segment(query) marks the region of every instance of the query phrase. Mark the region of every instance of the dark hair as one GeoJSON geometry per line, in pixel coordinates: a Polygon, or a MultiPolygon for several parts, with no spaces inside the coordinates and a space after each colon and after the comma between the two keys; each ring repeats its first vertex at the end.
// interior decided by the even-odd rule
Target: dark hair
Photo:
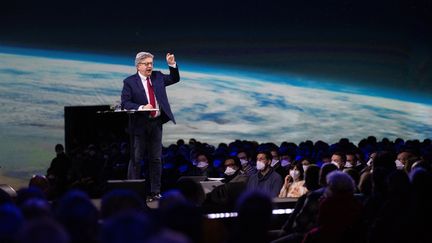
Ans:
{"type": "Polygon", "coordinates": [[[272,160],[273,158],[273,157],[270,151],[258,151],[257,155],[260,154],[264,154],[267,160],[272,160]]]}
{"type": "Polygon", "coordinates": [[[88,242],[96,239],[95,233],[98,228],[98,217],[99,219],[98,211],[89,198],[83,191],[73,190],[68,192],[60,199],[56,208],[55,209],[55,213],[58,220],[65,227],[69,234],[72,242],[88,242]]]}
{"type": "Polygon", "coordinates": [[[372,163],[374,170],[378,167],[381,167],[387,170],[387,171],[391,171],[396,169],[395,161],[396,159],[396,154],[388,151],[380,151],[376,153],[376,155],[373,160],[373,165],[372,163]]]}
{"type": "Polygon", "coordinates": [[[344,172],[348,174],[354,181],[356,185],[356,187],[358,186],[360,179],[360,175],[358,171],[352,168],[347,168],[349,169],[345,169],[344,172]]]}
{"type": "Polygon", "coordinates": [[[200,205],[204,202],[205,198],[205,194],[203,189],[200,184],[192,179],[188,178],[181,178],[177,181],[176,185],[176,189],[178,189],[182,194],[185,198],[196,205],[200,205]]]}
{"type": "Polygon", "coordinates": [[[64,148],[62,144],[56,144],[55,147],[55,151],[58,152],[64,151],[64,148]]]}
{"type": "Polygon", "coordinates": [[[335,155],[340,156],[343,162],[346,162],[346,154],[341,152],[334,152],[333,155],[335,155]]]}
{"type": "Polygon", "coordinates": [[[319,175],[320,169],[317,165],[313,164],[312,164],[310,165],[309,165],[305,172],[305,177],[304,175],[305,182],[305,186],[310,192],[319,188],[319,175]]]}
{"type": "Polygon", "coordinates": [[[233,236],[232,242],[267,242],[267,231],[270,225],[272,214],[272,203],[271,199],[268,195],[258,191],[249,191],[241,195],[237,203],[238,216],[237,219],[237,228],[233,236]]]}
{"type": "Polygon", "coordinates": [[[245,153],[248,160],[249,159],[251,158],[251,153],[247,150],[243,149],[239,149],[236,154],[236,156],[241,153],[245,153]]]}
{"type": "Polygon", "coordinates": [[[289,170],[291,170],[295,168],[300,172],[300,174],[299,179],[302,180],[304,179],[304,175],[305,171],[304,172],[303,167],[301,163],[302,160],[297,160],[299,161],[295,161],[295,162],[290,164],[289,166],[289,170]]]}
{"type": "Polygon", "coordinates": [[[229,156],[225,158],[224,162],[224,164],[226,160],[232,159],[234,161],[235,165],[237,168],[241,168],[241,164],[240,159],[236,156],[229,156]]]}
{"type": "Polygon", "coordinates": [[[338,169],[335,164],[330,163],[326,163],[321,167],[319,177],[319,184],[322,186],[327,186],[326,176],[331,172],[338,169]]]}

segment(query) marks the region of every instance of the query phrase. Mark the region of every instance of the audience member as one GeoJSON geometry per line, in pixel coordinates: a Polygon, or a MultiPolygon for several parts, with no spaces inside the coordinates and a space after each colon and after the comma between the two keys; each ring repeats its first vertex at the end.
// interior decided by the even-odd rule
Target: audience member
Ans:
{"type": "Polygon", "coordinates": [[[345,173],[338,171],[334,171],[327,175],[327,181],[328,185],[325,192],[323,200],[320,202],[317,226],[307,232],[303,240],[304,243],[327,242],[364,242],[361,233],[365,233],[356,227],[361,224],[361,215],[362,205],[354,198],[355,184],[351,177],[345,173]]]}
{"type": "MultiPolygon", "coordinates": [[[[255,242],[263,242],[261,243],[269,242],[269,237],[268,232],[272,215],[272,202],[267,193],[256,191],[247,192],[241,196],[238,202],[237,207],[238,216],[230,238],[228,242],[244,243],[255,242]]],[[[270,159],[267,164],[270,165],[270,159]]],[[[270,152],[268,156],[271,156],[270,152]]]]}
{"type": "MultiPolygon", "coordinates": [[[[432,242],[432,237],[428,230],[429,222],[432,217],[431,202],[428,192],[432,186],[432,143],[429,138],[422,141],[397,139],[394,143],[385,137],[380,141],[371,136],[360,141],[357,147],[345,137],[335,144],[327,144],[321,141],[305,141],[298,144],[284,142],[278,147],[273,143],[262,143],[237,140],[229,144],[221,143],[216,147],[190,138],[188,145],[181,140],[163,149],[164,173],[168,178],[158,210],[150,210],[141,197],[131,191],[116,190],[103,195],[99,212],[88,196],[88,192],[94,196],[103,192],[103,181],[114,175],[107,167],[112,167],[119,158],[119,141],[112,142],[108,141],[71,150],[70,156],[71,166],[66,175],[66,182],[73,181],[72,185],[65,184],[62,190],[67,191],[69,187],[79,188],[85,191],[69,191],[61,197],[56,184],[58,161],[54,158],[46,174],[51,180],[43,176],[36,176],[31,179],[28,188],[19,190],[14,198],[0,190],[0,242],[7,242],[207,242],[208,223],[212,219],[203,220],[204,211],[214,209],[210,204],[217,202],[223,212],[238,211],[238,218],[227,219],[228,225],[216,228],[221,236],[213,238],[221,240],[229,238],[229,242],[267,242],[274,238],[267,234],[270,225],[272,204],[270,198],[277,196],[279,191],[286,191],[288,197],[291,186],[300,180],[304,171],[304,180],[301,187],[308,191],[298,198],[295,208],[279,232],[282,237],[273,242],[377,242],[432,242]],[[183,175],[193,174],[189,166],[194,164],[201,165],[194,168],[201,175],[224,178],[224,185],[214,189],[206,201],[202,186],[190,178],[176,179],[183,175]],[[282,189],[282,178],[278,175],[283,169],[289,179],[282,189]],[[321,168],[313,163],[328,160],[330,153],[333,163],[325,163],[321,168]],[[224,227],[234,226],[230,235],[224,227]],[[364,167],[362,158],[368,158],[369,162],[364,167]],[[271,150],[280,161],[272,159],[271,150]],[[244,187],[235,187],[240,180],[244,187]],[[360,193],[354,195],[356,184],[360,193]],[[243,191],[244,196],[234,204],[243,191]],[[294,157],[300,162],[293,164],[294,157]],[[347,153],[345,163],[343,153],[347,153]],[[344,172],[334,172],[338,168],[344,172]],[[219,201],[213,200],[216,194],[219,201]],[[245,185],[248,175],[250,179],[245,185]],[[167,173],[171,168],[173,173],[167,173]]],[[[59,155],[66,156],[59,145],[59,155]]]]}
{"type": "Polygon", "coordinates": [[[97,240],[98,230],[98,223],[99,215],[98,211],[86,194],[80,191],[73,190],[66,193],[59,201],[54,210],[57,219],[65,228],[70,235],[71,243],[80,243],[85,242],[92,243],[97,240]]]}
{"type": "Polygon", "coordinates": [[[256,168],[252,163],[252,158],[250,154],[245,150],[240,150],[239,152],[238,150],[237,156],[239,159],[241,163],[242,167],[242,169],[245,173],[245,174],[249,176],[256,173],[257,172],[256,168]]]}
{"type": "Polygon", "coordinates": [[[247,190],[257,190],[266,193],[271,197],[277,197],[282,186],[282,179],[279,174],[274,171],[270,165],[272,160],[272,155],[268,151],[264,152],[258,152],[257,157],[257,165],[256,165],[258,172],[250,177],[247,184],[247,190]]]}
{"type": "Polygon", "coordinates": [[[303,177],[304,177],[303,165],[302,167],[299,162],[290,165],[289,173],[284,179],[284,183],[279,193],[278,197],[293,197],[297,198],[307,193],[307,189],[304,185],[305,181],[303,177]]]}
{"type": "Polygon", "coordinates": [[[19,234],[18,239],[18,243],[66,243],[70,242],[69,236],[65,229],[56,221],[52,218],[36,218],[38,219],[33,219],[26,222],[23,227],[19,234]]]}
{"type": "Polygon", "coordinates": [[[100,211],[102,219],[112,217],[113,215],[127,212],[132,211],[130,212],[142,213],[148,210],[148,207],[142,199],[138,194],[131,190],[121,189],[117,189],[109,192],[105,194],[102,198],[101,203],[101,207],[100,211]]]}
{"type": "Polygon", "coordinates": [[[61,195],[68,189],[68,185],[70,180],[71,166],[71,162],[69,158],[65,153],[64,148],[62,144],[56,144],[55,149],[56,157],[52,160],[50,166],[47,170],[46,176],[51,186],[51,192],[53,196],[57,197],[61,195]]]}
{"type": "Polygon", "coordinates": [[[157,228],[151,221],[148,215],[142,213],[130,212],[124,212],[126,213],[119,214],[112,217],[103,222],[100,232],[99,237],[99,243],[121,243],[125,242],[130,243],[139,243],[146,242],[153,236],[157,233],[157,228]]]}

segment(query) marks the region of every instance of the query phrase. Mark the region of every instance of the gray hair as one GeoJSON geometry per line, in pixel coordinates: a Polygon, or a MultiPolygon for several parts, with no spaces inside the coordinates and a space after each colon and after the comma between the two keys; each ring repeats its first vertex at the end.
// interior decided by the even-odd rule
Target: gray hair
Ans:
{"type": "Polygon", "coordinates": [[[136,55],[135,62],[135,66],[138,66],[138,63],[142,60],[148,58],[154,58],[154,57],[151,53],[147,52],[140,52],[136,55]]]}
{"type": "Polygon", "coordinates": [[[333,194],[347,193],[352,194],[355,192],[355,183],[353,179],[347,174],[343,172],[338,171],[334,171],[330,173],[326,176],[327,181],[327,185],[328,183],[327,189],[333,194]]]}

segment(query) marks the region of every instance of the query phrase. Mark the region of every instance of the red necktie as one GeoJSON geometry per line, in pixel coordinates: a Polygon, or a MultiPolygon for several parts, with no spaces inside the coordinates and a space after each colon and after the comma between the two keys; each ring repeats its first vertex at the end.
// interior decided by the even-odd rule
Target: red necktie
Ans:
{"type": "MultiPolygon", "coordinates": [[[[156,108],[156,104],[154,92],[152,85],[151,85],[149,77],[146,78],[147,82],[147,86],[149,97],[149,101],[152,106],[154,107],[152,108],[156,108]]],[[[151,117],[155,117],[156,115],[156,111],[151,111],[150,114],[151,117]]]]}

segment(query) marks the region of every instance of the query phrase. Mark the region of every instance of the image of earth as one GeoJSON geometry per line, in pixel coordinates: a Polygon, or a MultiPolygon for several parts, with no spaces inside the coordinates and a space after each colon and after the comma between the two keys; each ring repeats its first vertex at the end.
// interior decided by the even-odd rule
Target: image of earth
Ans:
{"type": "MultiPolygon", "coordinates": [[[[322,140],[329,143],[337,142],[340,138],[345,137],[356,143],[371,134],[379,138],[423,139],[432,137],[432,101],[402,100],[381,93],[372,87],[346,86],[321,80],[312,80],[293,75],[281,76],[254,72],[249,70],[232,70],[216,67],[202,66],[195,63],[188,63],[178,56],[176,57],[180,70],[181,82],[166,88],[177,124],[167,123],[164,127],[163,144],[166,146],[181,139],[195,138],[203,142],[216,145],[221,142],[228,142],[238,139],[254,140],[260,142],[276,142],[289,141],[298,143],[309,139],[313,141],[322,140]]],[[[1,47],[0,52],[0,144],[0,184],[20,185],[34,174],[44,174],[54,156],[54,144],[64,143],[64,106],[111,105],[119,102],[123,79],[136,72],[132,58],[57,52],[1,47]]],[[[155,69],[167,73],[168,69],[163,57],[157,57],[155,69]]]]}

